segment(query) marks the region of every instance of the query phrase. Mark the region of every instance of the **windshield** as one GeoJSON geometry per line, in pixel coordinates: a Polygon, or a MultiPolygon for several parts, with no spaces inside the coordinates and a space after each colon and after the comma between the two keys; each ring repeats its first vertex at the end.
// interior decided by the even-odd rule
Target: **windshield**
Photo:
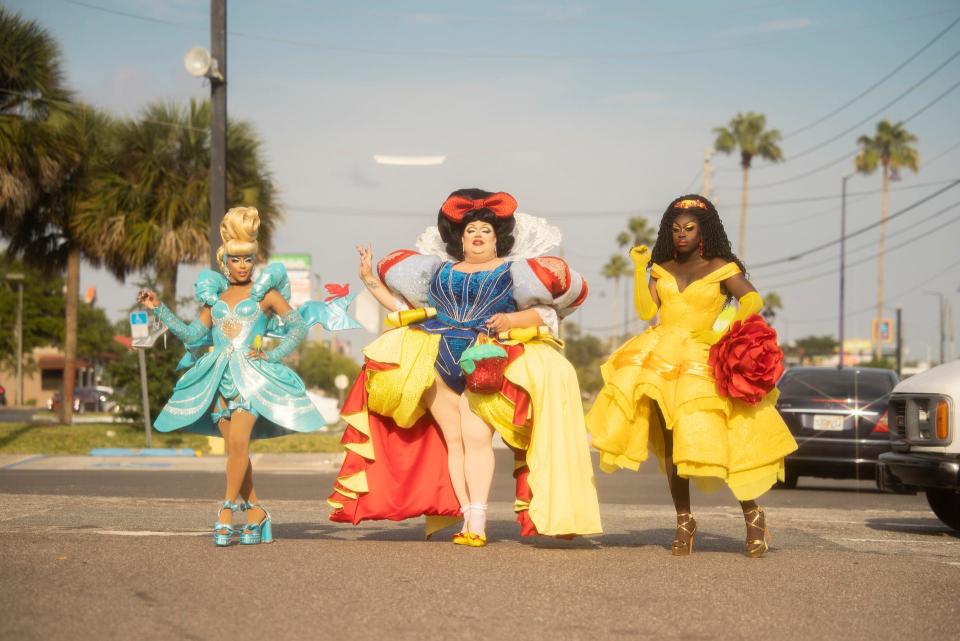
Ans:
{"type": "Polygon", "coordinates": [[[815,396],[833,398],[855,398],[874,399],[882,397],[890,393],[895,385],[895,379],[887,373],[872,371],[867,372],[854,369],[836,370],[825,370],[787,371],[778,386],[783,396],[815,396]]]}

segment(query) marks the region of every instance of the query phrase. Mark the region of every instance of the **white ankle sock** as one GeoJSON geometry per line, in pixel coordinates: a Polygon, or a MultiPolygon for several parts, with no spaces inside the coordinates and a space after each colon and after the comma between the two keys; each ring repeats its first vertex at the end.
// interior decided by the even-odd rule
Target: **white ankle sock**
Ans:
{"type": "Polygon", "coordinates": [[[468,506],[469,510],[469,519],[466,531],[480,535],[485,535],[487,504],[482,504],[473,503],[468,506]]]}
{"type": "Polygon", "coordinates": [[[460,511],[463,516],[463,523],[461,529],[461,533],[465,533],[469,528],[469,522],[471,511],[471,507],[470,503],[465,505],[461,506],[460,511]]]}

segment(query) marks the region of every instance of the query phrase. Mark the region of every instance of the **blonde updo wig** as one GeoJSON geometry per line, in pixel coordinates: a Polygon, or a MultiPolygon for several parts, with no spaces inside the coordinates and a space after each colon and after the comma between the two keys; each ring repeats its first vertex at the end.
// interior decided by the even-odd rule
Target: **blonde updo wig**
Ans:
{"type": "Polygon", "coordinates": [[[225,256],[243,256],[256,255],[258,251],[257,239],[260,222],[258,210],[254,207],[233,207],[226,212],[220,226],[220,235],[223,242],[217,252],[217,260],[223,265],[225,256]]]}

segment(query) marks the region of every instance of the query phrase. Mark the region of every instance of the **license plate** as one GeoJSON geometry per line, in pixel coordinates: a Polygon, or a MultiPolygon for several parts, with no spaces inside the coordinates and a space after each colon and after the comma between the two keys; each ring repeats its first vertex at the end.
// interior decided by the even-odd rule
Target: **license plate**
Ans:
{"type": "Polygon", "coordinates": [[[814,430],[821,431],[842,431],[844,426],[844,417],[836,415],[815,415],[813,423],[814,430]]]}

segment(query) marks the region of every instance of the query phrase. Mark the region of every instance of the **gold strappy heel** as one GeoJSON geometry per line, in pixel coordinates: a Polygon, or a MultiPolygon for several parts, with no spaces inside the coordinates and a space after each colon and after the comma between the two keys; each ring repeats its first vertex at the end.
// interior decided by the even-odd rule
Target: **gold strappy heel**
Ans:
{"type": "Polygon", "coordinates": [[[697,528],[697,524],[691,513],[681,513],[677,515],[677,527],[676,536],[672,545],[672,555],[677,556],[684,556],[692,554],[694,545],[697,528]]]}
{"type": "Polygon", "coordinates": [[[769,549],[770,536],[765,519],[765,513],[762,508],[758,507],[743,513],[747,528],[747,536],[745,544],[745,552],[748,557],[755,558],[763,556],[769,549]],[[750,539],[750,528],[761,529],[763,533],[763,539],[750,539]]]}

